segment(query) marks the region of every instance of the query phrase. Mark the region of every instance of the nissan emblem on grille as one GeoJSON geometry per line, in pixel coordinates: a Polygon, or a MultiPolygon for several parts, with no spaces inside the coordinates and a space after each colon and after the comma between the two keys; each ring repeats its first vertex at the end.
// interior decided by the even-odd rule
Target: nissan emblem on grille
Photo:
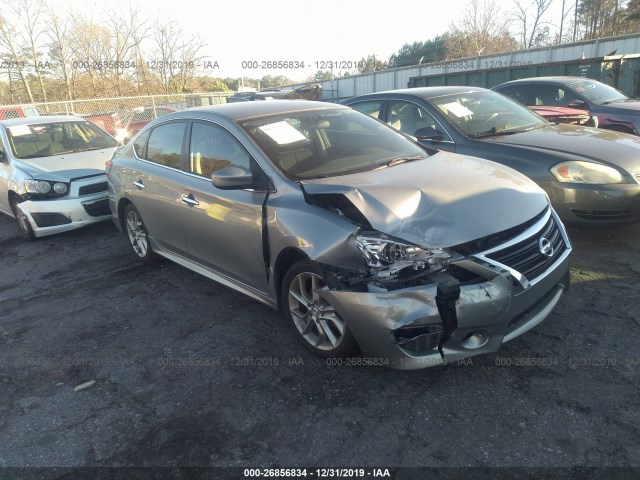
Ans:
{"type": "Polygon", "coordinates": [[[553,256],[554,250],[553,246],[550,240],[549,240],[545,237],[541,237],[538,242],[540,253],[544,256],[548,258],[550,258],[553,256]]]}

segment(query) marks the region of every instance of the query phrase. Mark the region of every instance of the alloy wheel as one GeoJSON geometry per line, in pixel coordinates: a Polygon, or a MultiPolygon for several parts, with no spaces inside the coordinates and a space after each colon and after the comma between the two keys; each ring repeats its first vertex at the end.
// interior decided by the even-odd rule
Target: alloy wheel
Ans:
{"type": "Polygon", "coordinates": [[[344,337],[345,329],[345,324],[333,307],[320,296],[318,292],[327,288],[321,277],[313,272],[302,272],[293,279],[289,286],[288,303],[293,321],[297,329],[306,342],[318,349],[326,351],[334,350],[340,346],[344,337]]]}

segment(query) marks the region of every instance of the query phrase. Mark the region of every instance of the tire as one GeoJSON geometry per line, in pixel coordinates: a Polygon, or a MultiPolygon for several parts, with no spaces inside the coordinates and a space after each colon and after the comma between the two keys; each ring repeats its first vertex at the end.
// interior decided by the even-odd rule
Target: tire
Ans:
{"type": "Polygon", "coordinates": [[[157,263],[160,258],[153,250],[149,240],[146,228],[138,211],[132,204],[128,204],[124,211],[124,229],[133,251],[140,261],[147,264],[157,263]]]}
{"type": "Polygon", "coordinates": [[[320,270],[314,263],[305,261],[294,264],[286,273],[281,288],[281,300],[284,316],[293,328],[296,336],[306,349],[317,356],[324,358],[352,356],[358,352],[358,346],[353,336],[345,323],[330,304],[319,296],[317,291],[328,288],[320,270]]]}
{"type": "Polygon", "coordinates": [[[20,203],[17,196],[13,195],[11,198],[10,203],[14,216],[17,222],[18,230],[22,237],[28,240],[34,240],[36,237],[31,226],[27,217],[17,206],[20,203]]]}

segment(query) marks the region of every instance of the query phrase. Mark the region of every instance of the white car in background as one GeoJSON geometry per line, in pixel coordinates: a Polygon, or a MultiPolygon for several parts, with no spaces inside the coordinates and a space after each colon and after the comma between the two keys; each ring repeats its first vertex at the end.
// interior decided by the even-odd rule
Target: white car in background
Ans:
{"type": "Polygon", "coordinates": [[[74,229],[110,218],[105,171],[105,162],[111,159],[118,143],[112,136],[95,125],[79,117],[67,116],[41,116],[0,121],[0,212],[16,218],[19,230],[23,237],[31,239],[74,229]]]}

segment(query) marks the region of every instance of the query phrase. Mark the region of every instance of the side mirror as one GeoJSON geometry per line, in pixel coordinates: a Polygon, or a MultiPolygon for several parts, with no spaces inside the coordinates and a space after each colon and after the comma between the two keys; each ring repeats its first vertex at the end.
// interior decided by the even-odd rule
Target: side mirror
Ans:
{"type": "Polygon", "coordinates": [[[211,176],[213,186],[223,190],[241,190],[254,188],[253,174],[248,169],[237,166],[229,166],[215,171],[211,176]]]}
{"type": "Polygon", "coordinates": [[[444,134],[438,130],[432,127],[425,127],[421,128],[414,133],[414,137],[419,140],[441,141],[444,140],[444,134]]]}
{"type": "Polygon", "coordinates": [[[573,100],[568,102],[567,106],[571,108],[582,109],[589,109],[583,100],[573,100]]]}

